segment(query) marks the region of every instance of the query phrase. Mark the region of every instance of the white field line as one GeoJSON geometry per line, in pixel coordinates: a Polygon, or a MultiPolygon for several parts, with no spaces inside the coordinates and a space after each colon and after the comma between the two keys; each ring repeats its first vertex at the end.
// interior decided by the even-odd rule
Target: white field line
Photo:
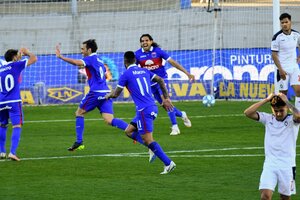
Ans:
{"type": "MultiPolygon", "coordinates": [[[[265,155],[263,154],[222,154],[202,155],[175,155],[178,153],[185,153],[206,152],[219,151],[240,150],[248,150],[263,149],[263,147],[244,147],[240,148],[230,148],[212,149],[192,150],[171,151],[166,152],[170,157],[174,158],[178,157],[183,158],[218,158],[239,157],[262,157],[265,155]]],[[[22,161],[29,160],[45,160],[64,159],[81,158],[102,157],[148,157],[148,153],[143,152],[141,153],[127,153],[107,154],[83,155],[58,156],[46,157],[25,158],[22,158],[22,161]]],[[[7,160],[0,160],[0,162],[5,161],[7,160]]],[[[300,145],[296,146],[300,148],[300,145]]],[[[297,154],[297,156],[300,156],[300,154],[297,154]]]]}
{"type": "MultiPolygon", "coordinates": [[[[49,120],[34,120],[24,121],[24,123],[47,123],[64,122],[73,122],[75,121],[75,117],[74,119],[67,119],[49,120]]],[[[191,116],[187,116],[190,118],[211,118],[228,117],[238,117],[245,116],[242,114],[230,114],[226,115],[209,115],[191,116]]],[[[85,118],[85,121],[95,121],[99,120],[102,121],[104,120],[100,117],[98,118],[85,118]]],[[[170,117],[159,117],[159,119],[167,119],[170,117]]],[[[118,118],[120,119],[124,119],[129,120],[127,119],[131,120],[133,118],[118,118]]]]}

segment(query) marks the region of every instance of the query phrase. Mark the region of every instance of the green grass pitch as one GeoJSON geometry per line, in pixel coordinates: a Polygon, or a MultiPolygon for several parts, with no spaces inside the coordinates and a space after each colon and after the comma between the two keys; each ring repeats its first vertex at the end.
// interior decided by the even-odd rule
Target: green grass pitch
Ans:
{"type": "MultiPolygon", "coordinates": [[[[118,129],[105,125],[97,109],[86,115],[84,139],[85,150],[68,153],[67,149],[75,140],[75,116],[76,105],[47,106],[24,106],[25,121],[17,154],[21,158],[21,162],[0,161],[0,200],[32,200],[38,199],[73,200],[94,199],[125,200],[129,199],[144,200],[244,200],[259,199],[258,184],[264,158],[263,144],[264,128],[261,124],[246,118],[243,114],[244,109],[254,102],[228,101],[218,101],[214,107],[208,108],[204,107],[201,102],[193,101],[191,102],[175,102],[176,107],[187,112],[192,122],[192,128],[185,128],[181,119],[178,119],[181,134],[177,136],[170,136],[170,123],[166,112],[160,108],[158,117],[155,122],[154,137],[177,165],[176,169],[168,175],[159,175],[163,168],[163,163],[158,159],[152,164],[148,163],[147,149],[141,145],[135,144],[118,129]]],[[[135,113],[133,104],[128,103],[114,105],[115,116],[129,122],[135,113]]],[[[8,142],[7,149],[9,149],[11,131],[9,127],[7,138],[8,142]]],[[[278,198],[279,193],[275,192],[274,200],[278,198]]],[[[269,106],[265,105],[264,111],[269,111],[269,106]]],[[[297,150],[299,164],[299,150],[297,150]]]]}

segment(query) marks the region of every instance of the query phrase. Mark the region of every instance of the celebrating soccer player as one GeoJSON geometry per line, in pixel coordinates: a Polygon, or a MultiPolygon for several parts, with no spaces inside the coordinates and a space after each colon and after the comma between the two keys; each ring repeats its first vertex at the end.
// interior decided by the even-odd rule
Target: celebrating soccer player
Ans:
{"type": "Polygon", "coordinates": [[[8,120],[10,119],[12,126],[11,146],[10,151],[8,158],[15,161],[20,161],[16,154],[20,139],[23,120],[22,100],[20,95],[19,80],[21,72],[25,69],[25,67],[33,64],[37,61],[37,57],[26,48],[22,48],[19,50],[11,49],[7,50],[4,56],[7,63],[3,62],[3,64],[0,68],[0,132],[0,158],[2,159],[6,158],[6,151],[5,147],[6,139],[6,135],[8,124],[8,120]],[[21,60],[22,55],[29,56],[29,58],[21,60]]]}
{"type": "MultiPolygon", "coordinates": [[[[136,59],[138,64],[143,68],[145,68],[164,79],[164,80],[168,89],[168,79],[166,70],[163,64],[163,60],[167,61],[173,66],[179,70],[186,74],[189,80],[194,81],[195,79],[194,75],[193,75],[188,72],[178,63],[173,59],[164,51],[160,48],[158,44],[154,42],[152,36],[148,34],[143,34],[140,38],[140,42],[141,48],[135,52],[136,59]]],[[[186,112],[182,111],[175,107],[172,111],[167,111],[172,124],[172,130],[170,135],[176,135],[181,134],[177,123],[176,117],[181,117],[186,127],[190,127],[192,126],[191,122],[188,118],[186,112]]],[[[156,100],[161,104],[163,102],[163,98],[162,92],[160,88],[156,83],[152,83],[151,86],[152,93],[153,93],[156,100]]]]}
{"type": "Polygon", "coordinates": [[[154,141],[152,133],[153,131],[153,120],[157,117],[158,109],[154,101],[150,87],[152,81],[157,82],[161,89],[164,97],[162,103],[163,107],[167,110],[170,111],[174,108],[171,102],[163,79],[149,71],[145,69],[138,67],[135,63],[136,61],[134,52],[129,51],[124,54],[124,63],[127,70],[124,73],[120,78],[116,89],[106,96],[107,99],[112,98],[118,97],[121,93],[124,87],[127,87],[129,91],[136,106],[136,122],[138,130],[137,135],[132,137],[134,139],[140,135],[142,139],[142,143],[146,145],[165,165],[164,170],[161,174],[166,174],[172,171],[176,166],[176,165],[164,152],[158,143],[154,141]]]}
{"type": "Polygon", "coordinates": [[[96,53],[97,49],[98,49],[96,41],[93,38],[82,43],[81,52],[84,58],[78,60],[62,56],[60,50],[59,46],[56,46],[56,56],[64,61],[77,66],[84,66],[87,73],[90,90],[86,96],[82,99],[78,108],[76,111],[76,140],[72,146],[68,148],[69,151],[73,151],[77,149],[83,149],[84,147],[83,143],[84,123],[84,115],[93,109],[98,108],[105,122],[110,125],[121,129],[125,130],[128,124],[120,119],[114,118],[113,113],[113,104],[112,100],[105,99],[105,95],[111,91],[106,84],[106,77],[105,75],[106,69],[102,61],[98,57],[96,53]]]}

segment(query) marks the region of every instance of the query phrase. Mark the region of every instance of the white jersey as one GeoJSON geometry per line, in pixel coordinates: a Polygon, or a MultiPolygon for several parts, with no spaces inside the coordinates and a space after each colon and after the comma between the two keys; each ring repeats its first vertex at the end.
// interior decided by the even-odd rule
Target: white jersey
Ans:
{"type": "Polygon", "coordinates": [[[259,121],[265,125],[265,138],[264,142],[265,154],[265,165],[272,166],[280,167],[284,167],[290,168],[296,165],[295,158],[296,160],[296,143],[298,135],[299,123],[294,122],[292,114],[288,114],[286,118],[282,121],[277,121],[274,115],[267,113],[262,112],[258,112],[259,117],[259,121]]]}
{"type": "Polygon", "coordinates": [[[284,34],[282,30],[273,35],[271,46],[271,51],[279,52],[278,53],[279,60],[283,69],[288,71],[294,69],[295,67],[298,68],[296,50],[297,46],[300,46],[300,33],[294,30],[292,30],[290,35],[288,35],[284,34]]]}

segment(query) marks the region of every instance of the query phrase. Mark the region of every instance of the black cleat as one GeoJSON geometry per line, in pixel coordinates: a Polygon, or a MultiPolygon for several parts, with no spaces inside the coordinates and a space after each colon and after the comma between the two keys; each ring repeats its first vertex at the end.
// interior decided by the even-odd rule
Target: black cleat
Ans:
{"type": "Polygon", "coordinates": [[[68,148],[68,151],[75,151],[76,149],[81,150],[85,149],[84,148],[84,146],[82,142],[80,143],[75,142],[72,146],[68,148]]]}

